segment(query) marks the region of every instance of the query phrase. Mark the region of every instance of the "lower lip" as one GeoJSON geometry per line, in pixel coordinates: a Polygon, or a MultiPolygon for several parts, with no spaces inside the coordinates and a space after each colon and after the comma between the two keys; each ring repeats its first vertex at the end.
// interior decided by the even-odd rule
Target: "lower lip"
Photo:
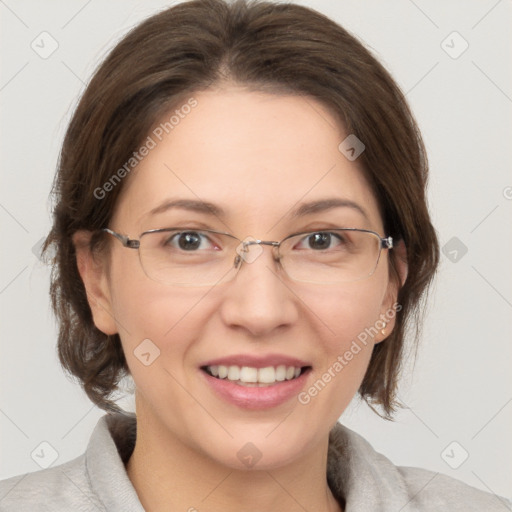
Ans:
{"type": "Polygon", "coordinates": [[[260,410],[279,406],[292,398],[297,396],[303,388],[306,380],[310,371],[310,367],[297,378],[287,381],[278,382],[274,384],[262,387],[254,386],[245,386],[239,385],[227,379],[219,379],[212,376],[203,370],[199,370],[206,380],[206,381],[220,397],[237,406],[246,409],[260,410]]]}

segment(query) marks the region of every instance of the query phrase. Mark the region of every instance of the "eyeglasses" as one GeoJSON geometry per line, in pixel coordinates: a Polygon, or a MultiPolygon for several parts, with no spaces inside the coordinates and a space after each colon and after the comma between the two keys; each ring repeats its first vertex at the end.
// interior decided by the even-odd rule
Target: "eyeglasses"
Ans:
{"type": "Polygon", "coordinates": [[[289,235],[280,242],[259,240],[249,237],[242,241],[231,234],[212,230],[171,227],[143,232],[137,241],[107,228],[101,230],[115,237],[126,247],[138,250],[141,266],[146,275],[152,280],[171,285],[182,286],[204,286],[229,281],[235,276],[244,261],[248,263],[254,262],[263,251],[262,245],[271,245],[274,257],[289,278],[296,281],[320,284],[336,284],[357,281],[370,277],[377,267],[382,249],[392,249],[394,240],[390,236],[383,238],[377,233],[369,230],[350,228],[342,228],[305,232],[289,235]]]}

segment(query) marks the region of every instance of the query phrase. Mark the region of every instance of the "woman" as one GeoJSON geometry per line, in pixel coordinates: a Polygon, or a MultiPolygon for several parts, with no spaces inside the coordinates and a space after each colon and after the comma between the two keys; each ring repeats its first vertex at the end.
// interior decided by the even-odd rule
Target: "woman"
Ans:
{"type": "Polygon", "coordinates": [[[384,68],[345,30],[313,10],[294,5],[197,0],[172,7],[140,24],[113,49],[86,89],[66,134],[55,184],[54,224],[44,249],[55,248],[52,301],[60,323],[59,355],[65,370],[78,377],[90,399],[108,412],[98,423],[85,454],[65,464],[1,482],[2,510],[333,510],[499,510],[504,505],[497,498],[449,478],[418,469],[399,468],[373,450],[364,439],[336,422],[357,392],[389,418],[397,406],[395,392],[408,322],[413,320],[438,264],[438,245],[425,202],[427,163],[420,134],[402,95],[384,68]],[[122,412],[111,398],[121,379],[131,374],[136,386],[136,416],[122,412]]]}

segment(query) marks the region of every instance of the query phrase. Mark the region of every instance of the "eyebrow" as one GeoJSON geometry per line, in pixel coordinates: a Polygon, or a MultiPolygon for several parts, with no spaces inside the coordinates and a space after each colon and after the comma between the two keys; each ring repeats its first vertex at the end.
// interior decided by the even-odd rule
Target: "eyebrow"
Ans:
{"type": "MultiPolygon", "coordinates": [[[[369,216],[362,206],[351,200],[333,197],[335,198],[328,198],[302,203],[289,214],[292,219],[294,219],[331,210],[335,208],[349,208],[358,212],[369,221],[369,216]]],[[[218,205],[207,201],[190,199],[177,199],[173,200],[167,200],[162,203],[151,210],[147,215],[155,215],[175,208],[186,210],[218,217],[226,217],[226,211],[218,205]]]]}
{"type": "Polygon", "coordinates": [[[352,209],[358,212],[369,221],[369,216],[362,206],[353,201],[339,198],[327,198],[300,204],[300,206],[291,212],[291,218],[297,218],[316,213],[323,212],[337,208],[343,207],[352,209]]]}

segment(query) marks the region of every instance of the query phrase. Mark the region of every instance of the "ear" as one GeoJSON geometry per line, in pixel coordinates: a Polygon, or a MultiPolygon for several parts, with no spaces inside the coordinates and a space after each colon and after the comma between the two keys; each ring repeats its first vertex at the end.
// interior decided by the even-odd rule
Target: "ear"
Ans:
{"type": "Polygon", "coordinates": [[[379,331],[375,338],[375,344],[383,341],[391,334],[394,328],[397,312],[403,308],[397,301],[399,291],[406,281],[408,272],[407,255],[407,250],[403,240],[399,240],[394,246],[392,250],[394,252],[393,257],[394,267],[389,278],[387,290],[382,304],[381,313],[378,321],[379,331]]]}
{"type": "Polygon", "coordinates": [[[116,334],[118,331],[113,312],[108,277],[107,260],[103,255],[95,254],[90,250],[90,240],[93,233],[89,231],[81,230],[74,233],[72,238],[76,254],[78,270],[85,287],[87,295],[87,299],[92,312],[94,324],[99,330],[108,335],[116,334]]]}

